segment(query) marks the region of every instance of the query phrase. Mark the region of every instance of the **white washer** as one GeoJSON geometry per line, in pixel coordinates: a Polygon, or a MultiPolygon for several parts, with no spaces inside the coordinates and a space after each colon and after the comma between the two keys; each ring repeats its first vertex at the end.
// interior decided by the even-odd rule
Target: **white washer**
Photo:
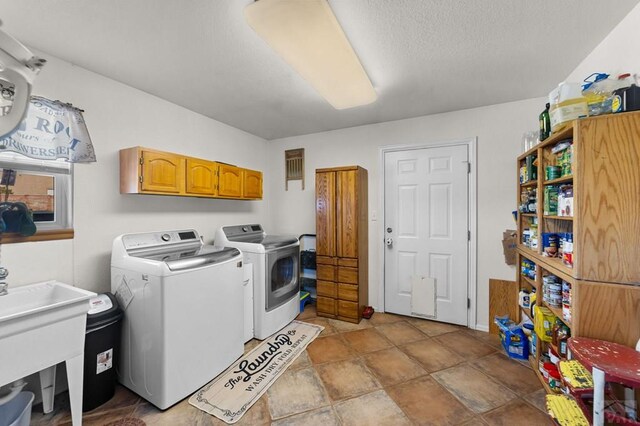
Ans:
{"type": "Polygon", "coordinates": [[[159,408],[164,410],[196,391],[223,371],[243,354],[243,286],[242,253],[236,248],[220,248],[203,244],[196,230],[185,230],[121,235],[114,240],[111,264],[111,288],[125,312],[122,329],[122,337],[118,375],[121,383],[159,408]]]}
{"type": "Polygon", "coordinates": [[[244,261],[253,264],[254,307],[253,315],[254,319],[254,337],[263,340],[287,325],[299,314],[300,305],[299,296],[299,242],[297,238],[292,236],[279,236],[267,235],[259,224],[225,226],[218,229],[215,235],[215,246],[235,247],[241,250],[244,256],[244,261]]]}

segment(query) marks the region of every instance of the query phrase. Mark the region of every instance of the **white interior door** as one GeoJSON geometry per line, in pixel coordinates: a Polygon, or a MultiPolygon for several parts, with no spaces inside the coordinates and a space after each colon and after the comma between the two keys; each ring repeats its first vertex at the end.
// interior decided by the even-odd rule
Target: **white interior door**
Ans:
{"type": "Polygon", "coordinates": [[[404,315],[428,317],[444,322],[467,325],[468,265],[468,232],[469,228],[468,209],[469,176],[468,167],[468,145],[452,145],[443,147],[425,148],[385,153],[384,179],[385,183],[384,207],[385,229],[384,233],[385,243],[385,311],[404,315]]]}

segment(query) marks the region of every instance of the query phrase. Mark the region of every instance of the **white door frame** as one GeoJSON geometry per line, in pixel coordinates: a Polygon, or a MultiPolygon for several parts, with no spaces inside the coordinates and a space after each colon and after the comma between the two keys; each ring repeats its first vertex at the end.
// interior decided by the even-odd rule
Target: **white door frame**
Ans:
{"type": "Polygon", "coordinates": [[[381,312],[385,312],[385,244],[383,243],[385,227],[385,154],[391,152],[412,150],[460,145],[467,145],[470,165],[468,200],[468,223],[470,234],[470,239],[468,243],[468,286],[467,293],[471,303],[467,313],[468,328],[478,329],[476,317],[477,305],[477,187],[477,137],[470,138],[445,141],[425,142],[416,144],[383,146],[379,148],[380,180],[379,184],[381,195],[379,202],[380,221],[378,226],[380,242],[379,247],[380,261],[380,271],[381,283],[378,296],[380,306],[378,307],[381,312]]]}

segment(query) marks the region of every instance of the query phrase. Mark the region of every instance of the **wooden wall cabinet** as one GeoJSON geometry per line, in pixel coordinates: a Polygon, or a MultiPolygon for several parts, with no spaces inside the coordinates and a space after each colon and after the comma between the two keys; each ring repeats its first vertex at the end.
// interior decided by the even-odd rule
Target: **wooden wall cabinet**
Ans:
{"type": "Polygon", "coordinates": [[[243,172],[241,168],[226,164],[218,164],[219,191],[218,193],[219,197],[242,198],[243,182],[243,172]]]}
{"type": "MultiPolygon", "coordinates": [[[[517,284],[520,289],[535,289],[539,296],[536,303],[548,307],[558,318],[563,319],[562,309],[552,307],[543,300],[543,276],[553,275],[571,284],[571,321],[563,320],[575,337],[590,337],[627,345],[633,347],[640,337],[640,228],[638,195],[640,191],[640,112],[629,112],[576,120],[535,147],[519,156],[517,162],[518,170],[526,161],[527,156],[534,155],[538,160],[538,180],[517,183],[518,200],[522,189],[536,188],[538,198],[536,212],[518,214],[517,284]],[[573,216],[544,215],[545,186],[573,184],[573,216]],[[559,258],[545,256],[542,245],[542,233],[573,232],[573,267],[566,266],[559,258]],[[573,139],[571,174],[549,180],[545,179],[545,167],[556,165],[552,148],[566,139],[573,139]],[[522,244],[523,230],[535,222],[538,226],[538,249],[531,249],[522,244]],[[536,280],[521,275],[520,264],[525,259],[536,264],[536,280]]],[[[539,355],[544,350],[538,338],[537,358],[529,359],[535,372],[537,367],[539,355]]]]}
{"type": "Polygon", "coordinates": [[[217,164],[214,162],[190,158],[186,158],[186,191],[188,194],[216,196],[218,192],[217,173],[217,164]]]}
{"type": "Polygon", "coordinates": [[[329,317],[357,323],[361,320],[362,311],[368,303],[368,208],[367,193],[368,189],[367,170],[357,166],[316,170],[316,243],[317,265],[317,311],[319,316],[329,317]]]}
{"type": "Polygon", "coordinates": [[[145,191],[154,191],[176,193],[182,193],[184,190],[184,180],[182,177],[184,173],[185,160],[179,156],[167,153],[145,150],[141,151],[142,173],[141,189],[145,191]]]}
{"type": "Polygon", "coordinates": [[[227,164],[140,147],[133,147],[120,151],[120,194],[143,194],[188,196],[212,198],[253,199],[262,199],[262,172],[242,168],[227,164]]]}
{"type": "Polygon", "coordinates": [[[262,172],[247,169],[243,169],[243,198],[262,199],[262,193],[263,181],[262,172]]]}

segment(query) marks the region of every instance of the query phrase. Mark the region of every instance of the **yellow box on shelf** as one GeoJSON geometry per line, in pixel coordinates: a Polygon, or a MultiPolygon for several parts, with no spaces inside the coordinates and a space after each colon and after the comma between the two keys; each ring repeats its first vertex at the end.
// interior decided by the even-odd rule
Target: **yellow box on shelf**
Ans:
{"type": "Polygon", "coordinates": [[[555,323],[556,315],[552,311],[547,308],[536,305],[534,308],[534,319],[535,317],[534,325],[535,331],[541,341],[550,342],[552,341],[553,324],[555,323]]]}

